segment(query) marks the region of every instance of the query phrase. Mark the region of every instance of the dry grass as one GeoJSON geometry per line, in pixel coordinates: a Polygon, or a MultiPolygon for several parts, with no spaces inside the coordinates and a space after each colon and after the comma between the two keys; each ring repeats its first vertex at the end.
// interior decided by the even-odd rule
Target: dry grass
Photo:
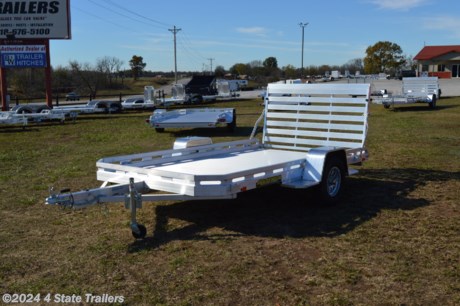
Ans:
{"type": "Polygon", "coordinates": [[[143,241],[133,241],[129,228],[129,213],[120,205],[73,211],[44,206],[48,186],[70,187],[74,190],[98,186],[95,176],[95,161],[101,157],[170,148],[176,137],[192,134],[212,136],[215,142],[247,137],[261,110],[258,100],[224,103],[237,108],[239,127],[234,135],[221,130],[190,130],[157,134],[143,122],[148,113],[79,117],[76,124],[32,126],[25,131],[8,127],[0,130],[0,245],[0,293],[104,294],[123,295],[128,305],[354,305],[451,305],[460,304],[460,133],[460,98],[441,99],[438,109],[431,111],[424,105],[399,107],[392,111],[372,104],[368,140],[371,159],[358,175],[350,178],[342,203],[335,207],[323,207],[316,202],[311,191],[290,190],[275,186],[265,187],[242,194],[237,200],[145,203],[138,217],[148,228],[149,236],[143,241]]]}

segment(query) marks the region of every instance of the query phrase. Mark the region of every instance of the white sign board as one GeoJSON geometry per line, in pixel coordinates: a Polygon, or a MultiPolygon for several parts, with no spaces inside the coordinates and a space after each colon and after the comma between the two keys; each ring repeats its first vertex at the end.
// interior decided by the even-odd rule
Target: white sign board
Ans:
{"type": "Polygon", "coordinates": [[[70,0],[49,0],[37,1],[25,0],[21,1],[7,0],[0,0],[0,39],[71,39],[70,22],[70,0]]]}

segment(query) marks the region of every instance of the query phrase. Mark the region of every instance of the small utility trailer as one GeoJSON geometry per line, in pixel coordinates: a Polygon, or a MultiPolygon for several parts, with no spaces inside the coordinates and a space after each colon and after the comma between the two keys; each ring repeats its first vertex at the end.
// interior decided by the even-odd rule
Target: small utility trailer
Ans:
{"type": "Polygon", "coordinates": [[[306,188],[317,186],[321,198],[327,202],[337,201],[342,191],[345,177],[357,172],[351,165],[359,165],[369,157],[364,146],[367,130],[370,84],[270,84],[267,89],[264,112],[257,122],[249,139],[213,144],[209,137],[189,137],[176,140],[173,149],[153,152],[103,158],[97,161],[97,179],[104,183],[98,188],[74,192],[64,190],[59,193],[52,193],[46,200],[46,204],[77,208],[110,202],[123,202],[131,212],[131,228],[134,238],[143,238],[146,234],[146,228],[137,222],[136,211],[145,201],[223,199],[236,198],[238,193],[253,189],[260,180],[278,178],[283,186],[290,188],[306,188]],[[264,119],[262,140],[257,139],[254,135],[259,122],[264,119]]]}
{"type": "Polygon", "coordinates": [[[403,78],[402,85],[402,94],[398,95],[387,94],[385,90],[380,97],[373,98],[373,103],[380,104],[387,108],[396,104],[423,103],[427,103],[430,108],[435,108],[437,100],[441,97],[441,90],[439,84],[438,77],[409,77],[403,78]]]}
{"type": "Polygon", "coordinates": [[[165,128],[213,128],[221,126],[226,126],[230,131],[234,131],[236,124],[236,113],[234,108],[202,108],[196,109],[190,108],[188,109],[169,110],[161,109],[155,110],[151,116],[146,121],[158,132],[163,132],[165,128]]]}
{"type": "Polygon", "coordinates": [[[62,124],[65,120],[65,113],[59,111],[55,111],[47,109],[43,109],[40,113],[25,113],[19,114],[15,112],[11,111],[0,112],[0,124],[21,124],[25,128],[29,122],[41,122],[47,120],[59,120],[62,124]]]}

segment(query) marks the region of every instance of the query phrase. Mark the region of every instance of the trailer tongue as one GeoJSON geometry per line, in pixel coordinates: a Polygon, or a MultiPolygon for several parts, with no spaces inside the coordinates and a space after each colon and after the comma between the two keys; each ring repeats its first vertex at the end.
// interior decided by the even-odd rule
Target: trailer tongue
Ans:
{"type": "Polygon", "coordinates": [[[143,238],[146,234],[146,228],[137,222],[136,211],[145,201],[222,199],[235,198],[238,193],[255,188],[260,180],[277,177],[283,186],[291,188],[306,188],[318,185],[321,197],[326,202],[333,202],[339,199],[343,189],[343,182],[346,176],[357,172],[348,165],[360,164],[367,159],[368,155],[364,145],[367,133],[368,104],[370,89],[368,84],[270,84],[267,89],[267,97],[263,114],[264,122],[262,142],[252,136],[248,139],[214,144],[209,138],[195,137],[177,139],[175,149],[161,151],[103,158],[97,162],[97,179],[104,182],[100,188],[75,192],[63,191],[57,194],[51,193],[45,203],[67,207],[80,208],[106,202],[123,202],[131,212],[131,227],[134,238],[143,238]],[[164,193],[152,193],[157,190],[164,193]]]}

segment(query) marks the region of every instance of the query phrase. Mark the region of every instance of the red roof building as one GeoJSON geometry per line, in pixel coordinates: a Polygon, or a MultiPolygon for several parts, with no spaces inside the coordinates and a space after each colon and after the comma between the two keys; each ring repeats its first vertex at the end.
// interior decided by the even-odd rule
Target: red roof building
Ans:
{"type": "Polygon", "coordinates": [[[460,78],[460,45],[449,45],[445,46],[425,46],[413,59],[418,61],[418,69],[419,75],[428,72],[429,75],[436,76],[443,78],[460,78]]]}

